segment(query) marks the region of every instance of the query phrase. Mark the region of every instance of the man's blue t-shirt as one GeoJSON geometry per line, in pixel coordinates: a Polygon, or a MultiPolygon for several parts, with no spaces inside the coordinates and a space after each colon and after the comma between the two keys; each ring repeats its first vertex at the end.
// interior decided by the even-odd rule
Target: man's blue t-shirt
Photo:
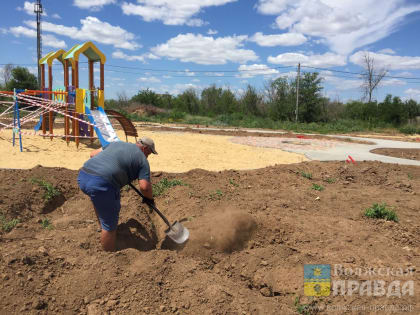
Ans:
{"type": "Polygon", "coordinates": [[[100,176],[110,182],[114,186],[119,189],[136,179],[144,179],[150,182],[150,167],[147,158],[136,144],[118,141],[116,142],[112,142],[108,145],[97,155],[85,162],[82,169],[90,173],[100,176]]]}

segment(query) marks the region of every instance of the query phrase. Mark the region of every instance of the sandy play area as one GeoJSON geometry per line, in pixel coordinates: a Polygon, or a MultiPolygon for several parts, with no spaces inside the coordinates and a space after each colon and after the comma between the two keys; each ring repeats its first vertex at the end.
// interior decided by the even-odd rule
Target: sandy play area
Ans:
{"type": "MultiPolygon", "coordinates": [[[[234,143],[230,141],[231,136],[215,135],[209,135],[172,131],[139,131],[139,135],[151,137],[155,142],[158,154],[148,158],[153,171],[182,172],[197,168],[215,171],[234,169],[240,170],[262,168],[271,165],[297,163],[307,160],[303,155],[286,152],[272,148],[264,148],[234,143]]],[[[64,167],[74,170],[79,169],[88,158],[91,151],[99,147],[98,140],[92,146],[89,140],[84,140],[77,149],[75,143],[71,141],[68,147],[65,141],[60,138],[46,139],[40,136],[23,135],[23,152],[19,151],[18,140],[14,148],[12,144],[12,132],[8,130],[0,132],[0,167],[5,168],[17,168],[26,169],[39,165],[51,167],[64,167]]],[[[116,131],[120,139],[125,139],[123,131],[116,131]]],[[[54,134],[63,134],[63,130],[57,129],[54,134]]],[[[135,142],[134,137],[129,137],[129,142],[135,142]]]]}

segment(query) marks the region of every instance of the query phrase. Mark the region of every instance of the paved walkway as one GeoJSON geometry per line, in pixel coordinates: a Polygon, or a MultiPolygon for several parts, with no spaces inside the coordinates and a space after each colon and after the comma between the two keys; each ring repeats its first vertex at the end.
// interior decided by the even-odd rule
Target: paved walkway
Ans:
{"type": "Polygon", "coordinates": [[[316,139],[309,138],[312,135],[306,135],[308,138],[301,139],[297,138],[271,137],[232,137],[231,142],[247,145],[271,148],[275,148],[290,152],[299,153],[304,155],[311,160],[327,161],[346,160],[349,155],[356,161],[379,161],[387,163],[394,163],[410,165],[416,165],[420,166],[420,161],[399,158],[371,153],[370,151],[377,148],[399,148],[420,149],[420,143],[388,140],[355,137],[331,135],[335,140],[316,139]],[[363,144],[336,140],[337,138],[341,138],[366,141],[374,144],[363,144]]]}
{"type": "Polygon", "coordinates": [[[395,163],[409,165],[416,165],[420,166],[420,161],[399,158],[376,154],[370,152],[371,150],[379,148],[390,148],[413,149],[420,149],[420,143],[389,140],[382,139],[364,138],[357,137],[339,136],[334,135],[333,138],[349,138],[355,140],[363,140],[375,143],[371,145],[367,144],[347,143],[341,144],[327,151],[311,151],[304,153],[309,159],[325,161],[336,160],[343,160],[347,158],[347,155],[351,155],[352,158],[359,161],[367,160],[368,161],[379,161],[387,163],[395,163]]]}
{"type": "MultiPolygon", "coordinates": [[[[233,137],[231,141],[237,143],[254,146],[277,148],[285,151],[303,154],[310,160],[329,161],[344,160],[348,159],[349,154],[355,161],[380,161],[386,163],[394,163],[420,166],[420,161],[399,158],[376,154],[370,152],[371,150],[379,148],[397,148],[420,149],[420,143],[370,138],[366,138],[334,135],[328,135],[328,137],[336,138],[351,139],[358,141],[366,141],[375,144],[363,144],[341,141],[332,141],[317,139],[307,139],[276,137],[233,137]]],[[[218,128],[194,127],[190,126],[191,129],[215,131],[238,131],[257,132],[275,134],[284,134],[287,133],[283,131],[234,128],[218,128]]],[[[179,127],[171,127],[177,129],[186,129],[186,127],[179,127]]],[[[304,134],[309,137],[316,134],[304,134]]]]}

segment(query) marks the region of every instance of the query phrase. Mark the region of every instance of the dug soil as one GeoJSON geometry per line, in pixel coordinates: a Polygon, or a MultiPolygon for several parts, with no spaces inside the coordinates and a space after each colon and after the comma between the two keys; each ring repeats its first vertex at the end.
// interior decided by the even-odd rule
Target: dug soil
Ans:
{"type": "Polygon", "coordinates": [[[413,149],[393,148],[380,148],[372,150],[370,152],[377,154],[395,157],[399,158],[415,160],[419,160],[420,162],[420,149],[413,149]]]}
{"type": "Polygon", "coordinates": [[[182,173],[157,172],[152,174],[152,183],[179,183],[156,196],[156,205],[172,222],[179,219],[190,232],[190,240],[183,246],[176,246],[163,236],[165,227],[160,218],[144,207],[135,192],[127,188],[122,188],[122,207],[118,229],[118,251],[111,253],[102,252],[99,243],[98,224],[89,200],[77,187],[77,171],[63,168],[34,167],[28,170],[0,170],[0,202],[2,231],[0,235],[0,309],[2,314],[28,313],[33,314],[242,314],[351,313],[351,307],[359,307],[358,314],[367,314],[372,306],[379,305],[398,308],[404,306],[417,315],[420,310],[420,272],[420,229],[419,214],[420,168],[371,162],[349,165],[342,162],[306,162],[298,164],[280,165],[245,171],[230,170],[215,172],[197,169],[182,173]],[[379,280],[384,281],[385,289],[374,296],[370,290],[311,298],[304,295],[304,264],[331,264],[331,279],[357,282],[379,280]],[[400,222],[364,218],[363,211],[375,203],[385,203],[397,213],[400,222]],[[376,267],[372,273],[349,272],[349,270],[369,270],[376,267]],[[413,290],[401,289],[408,282],[414,283],[413,290]],[[377,275],[378,268],[394,271],[377,275]],[[305,303],[312,308],[303,310],[305,303]],[[12,229],[16,219],[20,222],[12,229]]]}

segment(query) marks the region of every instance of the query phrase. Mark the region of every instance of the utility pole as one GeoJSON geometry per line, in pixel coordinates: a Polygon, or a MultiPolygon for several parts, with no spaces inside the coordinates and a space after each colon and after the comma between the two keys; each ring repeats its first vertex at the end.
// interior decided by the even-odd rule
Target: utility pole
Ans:
{"type": "Polygon", "coordinates": [[[40,89],[41,87],[41,67],[39,63],[42,53],[42,49],[41,28],[41,16],[43,12],[42,3],[41,5],[41,0],[37,0],[34,5],[34,13],[36,14],[37,28],[37,49],[38,79],[38,85],[40,89]]]}
{"type": "Polygon", "coordinates": [[[298,122],[298,117],[299,101],[299,89],[300,73],[300,63],[298,63],[297,80],[296,98],[296,111],[295,109],[296,117],[296,122],[298,122]]]}

